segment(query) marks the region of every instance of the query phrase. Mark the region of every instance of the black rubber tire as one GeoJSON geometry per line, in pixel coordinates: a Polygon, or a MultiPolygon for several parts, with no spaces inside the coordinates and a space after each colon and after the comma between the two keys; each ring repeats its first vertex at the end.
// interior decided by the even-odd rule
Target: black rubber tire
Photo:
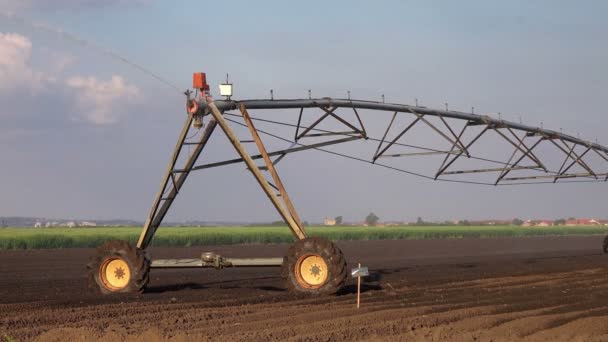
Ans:
{"type": "Polygon", "coordinates": [[[95,293],[107,294],[118,293],[142,293],[149,281],[150,262],[144,251],[133,246],[126,241],[118,240],[111,240],[98,247],[95,255],[91,257],[90,261],[87,265],[88,273],[88,283],[89,289],[95,293]],[[118,290],[112,290],[106,287],[100,279],[99,270],[105,260],[110,257],[118,257],[124,260],[128,264],[130,271],[130,280],[128,284],[125,288],[118,290]]]}
{"type": "Polygon", "coordinates": [[[318,237],[310,237],[296,242],[290,247],[283,261],[282,270],[282,275],[286,288],[290,291],[297,293],[302,293],[312,295],[324,295],[335,294],[338,290],[344,286],[347,276],[347,264],[343,254],[339,248],[329,240],[318,237]],[[328,277],[326,282],[317,288],[308,288],[303,286],[298,282],[295,269],[298,259],[302,256],[307,254],[315,254],[321,256],[326,262],[328,269],[328,277]]]}
{"type": "Polygon", "coordinates": [[[608,253],[608,235],[607,235],[604,240],[603,243],[603,249],[604,253],[608,253]]]}

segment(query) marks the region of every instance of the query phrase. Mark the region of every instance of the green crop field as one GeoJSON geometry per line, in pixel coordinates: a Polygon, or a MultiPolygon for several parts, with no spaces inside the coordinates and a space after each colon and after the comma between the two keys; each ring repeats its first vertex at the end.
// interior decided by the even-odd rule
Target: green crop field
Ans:
{"type": "MultiPolygon", "coordinates": [[[[370,240],[393,239],[421,239],[466,238],[518,237],[558,235],[596,235],[608,233],[608,227],[597,226],[581,227],[528,227],[506,226],[411,226],[389,227],[315,227],[307,227],[308,235],[325,237],[334,240],[370,240]]],[[[110,239],[121,239],[136,243],[141,227],[116,227],[114,228],[0,228],[0,250],[21,249],[95,247],[110,239]]],[[[153,246],[193,246],[292,242],[293,238],[287,227],[253,227],[205,227],[201,228],[191,227],[163,227],[158,230],[153,242],[153,246]]]]}

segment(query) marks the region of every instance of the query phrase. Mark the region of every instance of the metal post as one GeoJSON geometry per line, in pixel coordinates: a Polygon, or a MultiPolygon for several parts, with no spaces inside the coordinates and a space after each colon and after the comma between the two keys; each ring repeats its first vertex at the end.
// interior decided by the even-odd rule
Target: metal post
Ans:
{"type": "MultiPolygon", "coordinates": [[[[361,281],[361,277],[360,273],[357,277],[357,309],[361,308],[360,307],[360,297],[361,281]]],[[[359,262],[358,264],[358,268],[361,268],[361,264],[359,262]]]]}

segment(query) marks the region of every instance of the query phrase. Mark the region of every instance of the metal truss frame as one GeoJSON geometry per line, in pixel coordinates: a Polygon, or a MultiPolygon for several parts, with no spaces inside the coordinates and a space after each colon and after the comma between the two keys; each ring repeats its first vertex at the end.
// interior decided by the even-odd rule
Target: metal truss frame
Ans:
{"type": "Polygon", "coordinates": [[[319,150],[382,166],[435,180],[460,182],[444,177],[466,174],[497,173],[496,181],[490,183],[459,181],[461,182],[492,185],[523,184],[518,182],[529,180],[533,181],[546,179],[554,183],[561,179],[582,178],[586,181],[608,181],[608,171],[598,172],[591,167],[584,158],[592,151],[608,164],[608,147],[554,131],[493,118],[489,116],[455,111],[431,109],[425,107],[379,102],[327,98],[313,99],[263,100],[246,100],[242,101],[224,100],[214,101],[206,97],[198,98],[199,111],[187,117],[138,241],[137,247],[143,249],[148,246],[190,173],[194,171],[244,162],[247,167],[297,239],[305,239],[306,233],[295,207],[278,173],[276,166],[287,154],[313,149],[319,150]],[[416,156],[445,155],[435,174],[430,177],[378,163],[379,159],[416,156]],[[238,158],[203,164],[195,165],[218,125],[238,154],[238,158]],[[498,161],[474,156],[470,148],[489,132],[495,132],[497,136],[513,148],[508,161],[498,161]],[[419,124],[424,124],[449,144],[450,148],[442,150],[403,143],[407,134],[419,124]],[[370,159],[357,158],[322,149],[328,146],[364,139],[379,143],[370,159]],[[393,113],[381,139],[370,137],[359,113],[360,109],[393,113]],[[248,111],[255,110],[299,109],[297,124],[293,124],[252,117],[248,111]],[[547,142],[565,156],[559,170],[549,170],[536,152],[541,144],[547,142]],[[293,127],[295,131],[292,138],[287,139],[256,128],[255,121],[293,127]],[[462,157],[498,163],[498,167],[455,170],[450,168],[462,157]],[[261,134],[281,139],[292,144],[287,148],[269,152],[261,139],[261,134]],[[194,142],[187,139],[194,120],[210,117],[206,127],[194,142]],[[308,126],[301,125],[305,109],[321,110],[321,115],[308,126]],[[411,122],[404,127],[395,127],[395,119],[402,113],[414,115],[411,122]],[[318,127],[329,119],[342,125],[345,130],[327,130],[318,127]],[[231,125],[240,125],[247,128],[249,139],[239,139],[231,125]],[[187,155],[183,166],[176,165],[185,145],[194,146],[194,150],[187,155]],[[506,177],[514,171],[522,170],[539,171],[540,175],[506,177]],[[353,110],[355,121],[351,122],[339,114],[339,109],[353,110]],[[392,153],[395,148],[404,146],[420,150],[412,153],[392,153]],[[476,126],[482,129],[465,142],[465,134],[476,126]],[[245,143],[254,143],[258,154],[250,154],[245,147],[245,143]],[[456,119],[465,124],[459,129],[445,119],[456,119]],[[326,137],[336,137],[326,141],[307,143],[302,142],[326,137]],[[586,172],[571,172],[576,164],[586,172]],[[389,139],[389,132],[398,129],[393,138],[389,139]],[[585,149],[581,153],[576,150],[580,145],[585,149]],[[263,160],[263,165],[256,164],[256,160],[263,160]],[[434,117],[439,124],[429,121],[434,117]],[[229,112],[237,109],[239,114],[229,112]]]}

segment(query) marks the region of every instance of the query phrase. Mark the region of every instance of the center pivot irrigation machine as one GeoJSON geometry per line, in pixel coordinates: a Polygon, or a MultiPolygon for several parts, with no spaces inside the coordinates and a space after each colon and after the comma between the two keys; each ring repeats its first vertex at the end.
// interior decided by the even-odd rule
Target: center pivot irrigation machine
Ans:
{"type": "MultiPolygon", "coordinates": [[[[431,109],[421,106],[385,103],[383,95],[381,102],[350,100],[350,91],[347,99],[312,98],[310,91],[307,99],[274,99],[271,92],[271,99],[232,101],[232,83],[220,84],[221,100],[212,100],[204,73],[195,73],[193,79],[195,93],[187,90],[186,119],[136,247],[125,241],[110,241],[100,246],[88,265],[90,285],[93,289],[105,294],[120,292],[142,292],[148,284],[150,268],[202,268],[281,266],[286,287],[292,291],[313,294],[335,293],[345,282],[347,275],[345,258],[338,247],[324,238],[309,237],[277,171],[277,164],[290,153],[314,150],[438,181],[504,186],[520,184],[578,182],[604,182],[608,180],[608,147],[552,130],[502,120],[501,116],[480,115],[450,110],[431,109]],[[229,258],[212,253],[204,253],[197,259],[150,260],[146,249],[191,172],[243,162],[297,239],[283,258],[255,258],[245,259],[229,258]],[[238,154],[238,158],[195,165],[218,125],[238,154]],[[358,142],[368,142],[353,149],[362,154],[358,156],[326,148],[333,145],[354,144],[358,142]],[[400,167],[396,161],[420,157],[437,158],[437,162],[410,162],[407,167],[419,167],[416,171],[400,167]],[[269,151],[262,135],[287,146],[269,151]],[[254,117],[248,112],[261,110],[271,117],[254,117]],[[287,126],[290,136],[271,132],[272,128],[285,130],[287,126]],[[283,120],[291,114],[292,121],[276,120],[277,113],[283,120]],[[369,134],[373,129],[380,133],[375,137],[369,134]],[[499,161],[497,155],[505,156],[499,161]],[[484,175],[489,179],[479,180],[484,175]]],[[[608,250],[608,236],[604,241],[604,251],[608,250]]]]}

